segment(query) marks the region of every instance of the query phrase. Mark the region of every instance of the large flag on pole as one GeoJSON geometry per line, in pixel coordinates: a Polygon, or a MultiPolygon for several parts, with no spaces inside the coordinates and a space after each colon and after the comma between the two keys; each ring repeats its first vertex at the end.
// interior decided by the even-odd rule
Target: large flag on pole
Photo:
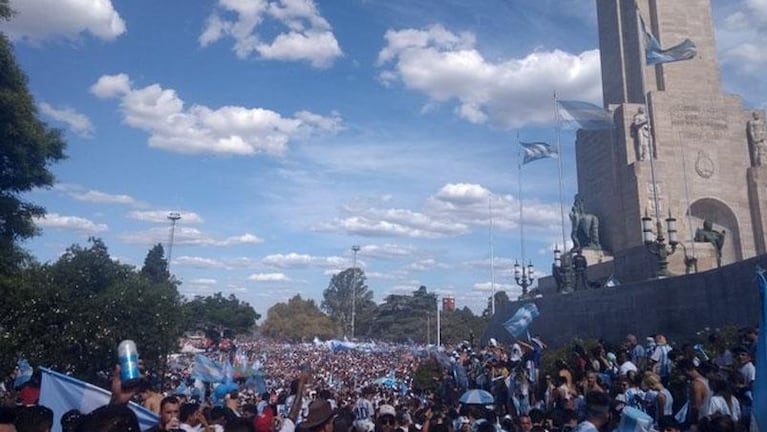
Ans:
{"type": "Polygon", "coordinates": [[[756,430],[763,431],[767,430],[767,396],[767,278],[765,278],[765,270],[760,269],[756,272],[759,283],[760,299],[760,325],[757,343],[756,356],[754,363],[756,366],[756,373],[752,391],[754,408],[752,411],[753,420],[756,424],[758,428],[756,430]]]}
{"type": "Polygon", "coordinates": [[[655,36],[648,30],[644,21],[640,14],[640,21],[645,40],[645,61],[648,66],[691,59],[695,57],[697,53],[697,48],[694,42],[688,38],[678,44],[664,50],[655,36]]]}
{"type": "Polygon", "coordinates": [[[532,142],[528,143],[524,142],[519,142],[524,152],[524,155],[522,165],[544,158],[557,158],[559,155],[556,147],[546,143],[540,142],[532,142]]]}
{"type": "MultiPolygon", "coordinates": [[[[69,376],[58,373],[46,368],[39,368],[42,372],[42,379],[39,403],[51,409],[54,413],[53,432],[61,432],[61,426],[60,419],[66,412],[76,408],[83,414],[87,414],[99,407],[109,404],[111,395],[109,391],[69,376]]],[[[150,428],[158,423],[159,419],[154,413],[134,403],[130,403],[128,407],[136,414],[142,431],[150,428]]]]}
{"type": "Polygon", "coordinates": [[[603,108],[591,103],[580,101],[573,101],[557,100],[560,116],[565,122],[587,130],[598,130],[611,129],[613,126],[612,114],[603,108]]]}
{"type": "Polygon", "coordinates": [[[526,332],[527,328],[531,323],[539,314],[537,307],[534,303],[527,303],[518,309],[512,317],[503,324],[504,328],[515,337],[518,337],[526,332]]]}

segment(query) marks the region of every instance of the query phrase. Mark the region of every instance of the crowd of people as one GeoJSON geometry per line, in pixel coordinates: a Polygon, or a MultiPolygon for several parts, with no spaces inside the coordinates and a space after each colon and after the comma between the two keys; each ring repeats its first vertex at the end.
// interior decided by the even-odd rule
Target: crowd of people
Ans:
{"type": "MultiPolygon", "coordinates": [[[[215,361],[233,363],[258,375],[259,381],[243,376],[221,382],[201,382],[195,371],[195,355],[175,356],[171,369],[159,381],[143,380],[139,387],[124,388],[119,381],[119,368],[112,373],[112,402],[88,414],[72,410],[58,420],[62,431],[139,431],[137,419],[126,403],[133,400],[159,416],[151,431],[335,432],[523,432],[664,431],[738,432],[750,430],[752,406],[751,391],[755,378],[756,329],[743,329],[736,344],[729,346],[719,334],[711,334],[705,345],[673,345],[660,333],[641,342],[631,334],[619,343],[574,344],[553,363],[541,365],[548,348],[540,339],[530,338],[503,345],[492,339],[482,347],[467,342],[454,346],[432,347],[383,344],[334,351],[323,344],[280,344],[259,340],[237,341],[225,350],[210,349],[200,355],[215,361]],[[465,398],[471,392],[489,397],[480,401],[465,398]],[[424,372],[435,371],[424,386],[424,372]]],[[[16,394],[16,407],[3,407],[0,413],[0,431],[49,431],[54,422],[53,411],[37,403],[34,378],[19,389],[8,383],[9,394],[16,394]]]]}

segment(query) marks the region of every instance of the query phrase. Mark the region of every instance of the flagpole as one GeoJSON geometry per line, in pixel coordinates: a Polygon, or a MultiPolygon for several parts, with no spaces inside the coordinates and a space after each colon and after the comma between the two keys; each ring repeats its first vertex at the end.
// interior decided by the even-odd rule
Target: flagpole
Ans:
{"type": "Polygon", "coordinates": [[[520,252],[523,265],[524,265],[525,254],[524,245],[524,233],[523,210],[523,201],[521,183],[521,171],[522,161],[521,163],[522,155],[521,146],[519,143],[519,133],[517,133],[517,143],[519,147],[518,158],[518,187],[519,209],[520,236],[521,240],[521,248],[520,252]]]}
{"type": "Polygon", "coordinates": [[[490,250],[490,258],[491,280],[491,312],[494,317],[495,313],[495,285],[494,262],[494,249],[493,226],[492,201],[492,192],[489,198],[489,222],[490,230],[489,234],[490,250]]]}
{"type": "MultiPolygon", "coordinates": [[[[642,61],[641,75],[642,81],[642,88],[644,100],[644,107],[647,118],[648,134],[650,141],[650,161],[651,177],[653,196],[653,200],[655,208],[655,217],[657,222],[661,221],[657,187],[654,159],[658,153],[656,140],[653,133],[654,129],[652,123],[652,116],[649,109],[648,98],[648,92],[645,72],[646,62],[645,56],[641,55],[642,61]]],[[[642,25],[638,5],[635,6],[638,35],[642,29],[642,25]]],[[[640,35],[640,54],[644,52],[645,47],[643,42],[644,36],[640,35]]],[[[662,233],[656,233],[657,236],[662,233]]]]}
{"type": "Polygon", "coordinates": [[[561,215],[561,230],[563,245],[563,249],[566,253],[567,248],[566,243],[565,227],[564,208],[563,164],[563,156],[561,147],[560,136],[561,127],[560,124],[561,121],[557,104],[557,95],[555,90],[553,96],[555,123],[555,137],[558,155],[559,185],[560,217],[561,215]]]}

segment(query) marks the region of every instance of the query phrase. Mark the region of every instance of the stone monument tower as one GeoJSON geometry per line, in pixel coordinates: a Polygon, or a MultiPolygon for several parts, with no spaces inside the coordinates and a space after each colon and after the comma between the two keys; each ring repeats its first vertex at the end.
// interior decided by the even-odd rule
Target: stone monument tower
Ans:
{"type": "Polygon", "coordinates": [[[626,268],[625,280],[637,280],[647,276],[646,270],[627,268],[637,262],[651,263],[642,238],[642,217],[659,215],[665,220],[670,214],[676,218],[680,244],[677,252],[670,257],[672,273],[684,273],[684,257],[698,257],[703,270],[717,265],[712,254],[718,254],[723,265],[767,252],[765,240],[767,225],[767,149],[758,154],[765,145],[764,113],[743,109],[740,97],[722,93],[709,0],[662,1],[658,0],[597,0],[604,106],[613,113],[615,128],[610,131],[579,131],[576,144],[576,158],[578,173],[578,192],[601,221],[600,234],[603,247],[615,255],[617,269],[626,268]],[[644,38],[637,12],[665,49],[689,38],[697,45],[697,55],[689,60],[645,66],[644,38]],[[724,235],[719,250],[701,234],[705,220],[710,232],[724,235]],[[651,168],[655,170],[654,183],[651,168]]]}

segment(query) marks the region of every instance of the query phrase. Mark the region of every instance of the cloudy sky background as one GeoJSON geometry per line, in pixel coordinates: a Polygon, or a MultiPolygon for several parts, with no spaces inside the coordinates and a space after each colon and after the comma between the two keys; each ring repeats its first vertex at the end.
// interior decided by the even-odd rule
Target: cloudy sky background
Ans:
{"type": "MultiPolygon", "coordinates": [[[[28,198],[45,206],[50,214],[39,222],[43,234],[25,245],[42,261],[53,261],[69,246],[93,236],[103,238],[116,260],[139,266],[154,243],[169,243],[169,211],[179,212],[171,266],[185,296],[234,293],[264,315],[270,306],[298,294],[319,300],[332,275],[352,265],[351,245],[361,245],[357,259],[378,302],[391,293],[410,293],[422,284],[480,313],[491,290],[491,237],[495,259],[495,287],[515,298],[521,291],[513,282],[511,265],[524,256],[543,274],[550,272],[553,245],[562,242],[557,163],[551,159],[518,168],[518,141],[555,141],[552,96],[602,103],[595,5],[591,0],[490,0],[478,3],[455,0],[219,0],[215,1],[79,0],[10,0],[18,15],[0,27],[11,38],[44,121],[65,131],[69,158],[53,167],[58,182],[53,189],[32,192],[28,198]],[[520,198],[524,205],[524,252],[520,232],[520,198]]],[[[712,1],[724,90],[742,95],[745,107],[766,107],[767,0],[712,1]]],[[[572,132],[562,133],[566,209],[576,191],[572,132]]]]}

